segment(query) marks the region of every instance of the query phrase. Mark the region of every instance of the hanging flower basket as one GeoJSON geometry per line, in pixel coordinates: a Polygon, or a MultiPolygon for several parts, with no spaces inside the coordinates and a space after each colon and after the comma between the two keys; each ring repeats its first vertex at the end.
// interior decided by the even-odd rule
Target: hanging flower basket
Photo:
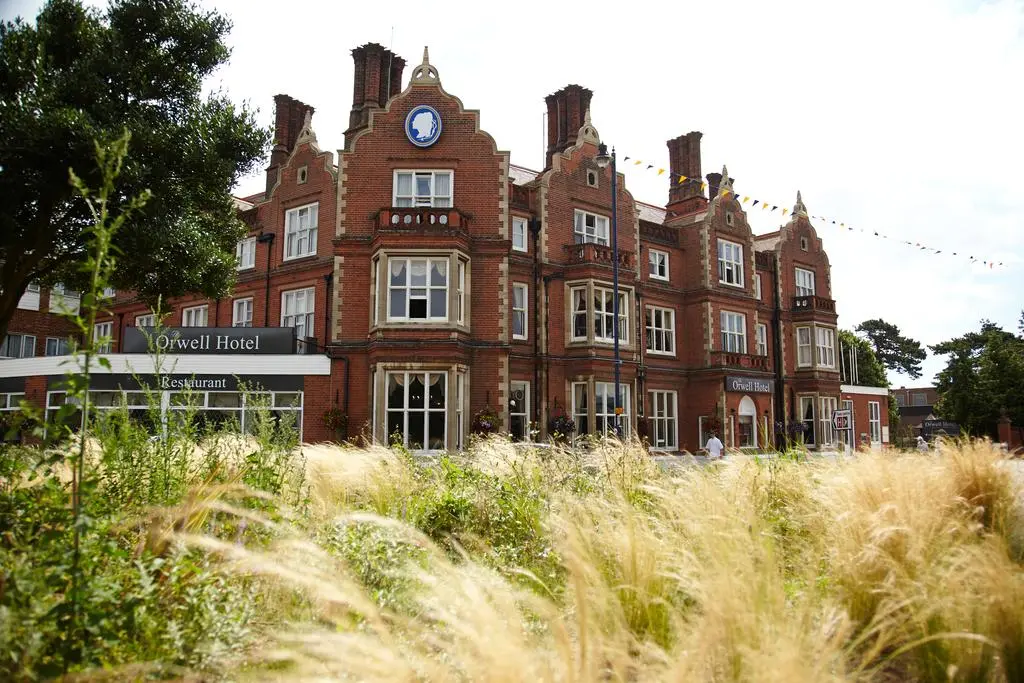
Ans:
{"type": "Polygon", "coordinates": [[[470,429],[473,434],[484,436],[496,433],[498,430],[499,418],[496,412],[490,407],[486,407],[475,414],[472,421],[470,429]]]}

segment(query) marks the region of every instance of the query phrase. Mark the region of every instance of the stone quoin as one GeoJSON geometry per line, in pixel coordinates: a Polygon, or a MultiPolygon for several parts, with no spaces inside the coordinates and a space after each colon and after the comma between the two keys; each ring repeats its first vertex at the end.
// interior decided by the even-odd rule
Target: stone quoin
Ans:
{"type": "MultiPolygon", "coordinates": [[[[273,405],[297,412],[304,441],[339,438],[324,416],[339,412],[347,416],[347,436],[365,434],[384,444],[396,438],[415,452],[461,449],[479,421],[495,420],[499,430],[522,439],[543,439],[571,422],[577,435],[605,432],[615,419],[613,344],[616,328],[620,339],[623,432],[644,437],[655,452],[697,451],[716,432],[728,448],[779,445],[796,432],[813,449],[886,442],[889,412],[878,395],[840,384],[842,366],[829,260],[799,192],[784,224],[771,233],[754,235],[728,169],[703,176],[700,131],[667,140],[671,173],[663,206],[635,200],[622,173],[617,180],[617,253],[612,248],[612,170],[597,163],[600,112],[589,89],[572,83],[544,98],[547,124],[544,169],[518,167],[481,126],[480,113],[446,90],[427,50],[406,79],[406,61],[381,45],[369,43],[353,49],[353,99],[342,150],[322,151],[313,126],[314,107],[283,94],[275,96],[274,136],[262,192],[236,199],[238,214],[249,230],[237,246],[238,276],[232,292],[215,301],[195,296],[172,300],[155,345],[180,367],[158,387],[170,395],[185,388],[202,391],[211,418],[246,406],[231,392],[256,379],[273,405]],[[832,412],[852,408],[853,428],[834,430],[832,412]],[[618,259],[619,317],[615,319],[611,272],[618,259]],[[228,374],[232,381],[201,380],[228,374]]],[[[155,323],[146,303],[130,292],[117,292],[111,315],[101,319],[96,333],[108,336],[114,375],[143,361],[155,323]]],[[[0,397],[20,396],[49,409],[63,398],[39,339],[17,338],[9,348],[34,349],[32,356],[0,362],[0,397]]],[[[96,392],[130,391],[126,383],[100,372],[96,392]]],[[[10,332],[42,327],[15,316],[10,332]]]]}

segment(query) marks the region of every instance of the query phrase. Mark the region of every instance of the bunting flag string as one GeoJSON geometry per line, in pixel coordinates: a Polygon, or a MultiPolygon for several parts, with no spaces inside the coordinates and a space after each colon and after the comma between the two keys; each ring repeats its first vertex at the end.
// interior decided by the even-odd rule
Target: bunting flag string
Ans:
{"type": "MultiPolygon", "coordinates": [[[[705,192],[708,186],[704,180],[673,173],[666,169],[630,156],[623,156],[623,162],[633,161],[633,166],[643,166],[645,171],[656,170],[656,176],[668,175],[679,185],[694,184],[699,183],[701,193],[705,192]]],[[[936,255],[945,253],[951,257],[964,258],[973,264],[978,263],[993,269],[997,266],[1004,267],[1004,262],[987,259],[979,259],[974,256],[954,251],[946,251],[918,242],[912,242],[908,240],[897,240],[906,246],[925,251],[929,251],[936,255]]],[[[840,230],[869,234],[876,238],[889,240],[890,236],[875,230],[866,233],[865,228],[855,228],[845,223],[832,218],[818,215],[808,216],[812,220],[819,221],[824,224],[836,226],[840,230]]],[[[728,190],[723,194],[727,196],[732,195],[744,205],[749,204],[752,209],[760,205],[762,210],[772,213],[780,209],[780,205],[746,195],[742,196],[728,190]]],[[[792,211],[782,206],[780,215],[784,217],[792,211]]]]}

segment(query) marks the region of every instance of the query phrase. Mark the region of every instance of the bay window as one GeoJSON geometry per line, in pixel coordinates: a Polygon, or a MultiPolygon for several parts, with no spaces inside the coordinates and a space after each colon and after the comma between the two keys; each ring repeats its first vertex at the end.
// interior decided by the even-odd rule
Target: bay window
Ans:
{"type": "MultiPolygon", "coordinates": [[[[613,343],[615,334],[614,326],[614,289],[595,286],[593,290],[593,303],[594,307],[593,318],[594,340],[598,342],[613,343]]],[[[626,303],[627,299],[626,294],[620,291],[618,308],[619,320],[619,338],[620,344],[628,344],[628,311],[626,303]]]]}
{"type": "Polygon", "coordinates": [[[389,271],[388,320],[414,320],[418,319],[447,320],[448,278],[449,259],[445,258],[391,258],[389,271]]]}
{"type": "Polygon", "coordinates": [[[802,326],[796,328],[797,345],[797,367],[810,367],[812,364],[812,353],[811,330],[811,326],[802,326]]]}
{"type": "Polygon", "coordinates": [[[830,368],[835,368],[835,333],[833,329],[824,327],[816,327],[817,362],[819,366],[830,368]]]}
{"type": "Polygon", "coordinates": [[[389,372],[386,376],[386,421],[387,439],[397,441],[412,451],[433,451],[446,449],[447,391],[447,372],[389,372]]]}
{"type": "Polygon", "coordinates": [[[803,440],[805,444],[811,445],[815,445],[815,435],[814,396],[801,396],[799,399],[799,414],[798,418],[804,427],[803,432],[803,440]]]}
{"type": "Polygon", "coordinates": [[[576,434],[581,435],[590,433],[588,391],[588,383],[584,382],[572,383],[572,418],[576,428],[576,434]]]}
{"type": "Polygon", "coordinates": [[[727,311],[721,311],[720,315],[721,337],[721,345],[722,351],[733,353],[739,353],[743,354],[747,353],[745,319],[745,315],[727,311]]]}
{"type": "Polygon", "coordinates": [[[742,245],[721,239],[717,239],[718,264],[719,282],[738,287],[743,287],[744,283],[743,272],[743,249],[742,245]]]}
{"type": "Polygon", "coordinates": [[[833,413],[837,408],[837,399],[833,397],[820,397],[820,404],[819,420],[820,424],[820,435],[819,446],[829,446],[835,443],[836,439],[833,423],[833,413]]]}
{"type": "Polygon", "coordinates": [[[671,355],[675,354],[674,343],[675,338],[674,327],[674,310],[660,307],[647,307],[645,314],[646,342],[646,348],[650,353],[671,355]]]}
{"type": "Polygon", "coordinates": [[[394,172],[394,184],[393,207],[422,207],[449,208],[453,206],[453,172],[449,170],[426,170],[422,171],[400,170],[394,172]]]}
{"type": "Polygon", "coordinates": [[[318,203],[313,203],[286,211],[285,247],[284,260],[288,260],[317,254],[318,218],[318,203]]]}

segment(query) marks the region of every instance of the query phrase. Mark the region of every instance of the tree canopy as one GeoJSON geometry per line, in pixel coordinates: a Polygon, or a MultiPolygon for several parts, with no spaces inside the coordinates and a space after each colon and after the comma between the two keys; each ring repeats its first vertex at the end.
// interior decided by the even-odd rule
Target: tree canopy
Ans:
{"type": "Polygon", "coordinates": [[[905,374],[915,379],[921,377],[921,363],[927,358],[927,353],[919,341],[903,336],[897,326],[880,319],[871,319],[863,322],[856,327],[856,331],[865,334],[873,346],[877,358],[886,369],[905,374]]]}
{"type": "Polygon", "coordinates": [[[87,208],[68,183],[71,168],[89,185],[96,185],[95,143],[118,139],[128,130],[132,143],[116,192],[124,198],[152,189],[152,200],[128,221],[113,244],[119,260],[111,284],[149,298],[195,292],[214,297],[225,292],[234,280],[235,243],[244,233],[230,192],[239,178],[254,169],[264,155],[270,132],[257,127],[252,110],[234,105],[223,91],[202,95],[203,80],[229,59],[224,40],[231,27],[226,17],[202,10],[184,0],[113,0],[105,11],[82,7],[80,0],[49,0],[33,25],[20,20],[0,24],[0,336],[4,336],[18,301],[30,282],[80,284],[80,265],[85,257],[84,229],[91,223],[87,208]]]}
{"type": "Polygon", "coordinates": [[[938,374],[937,389],[940,397],[936,409],[943,418],[953,420],[974,434],[996,436],[996,426],[1003,410],[1017,427],[1024,425],[1024,333],[1016,335],[988,321],[982,321],[980,330],[931,346],[934,353],[949,356],[946,367],[938,374]]]}

